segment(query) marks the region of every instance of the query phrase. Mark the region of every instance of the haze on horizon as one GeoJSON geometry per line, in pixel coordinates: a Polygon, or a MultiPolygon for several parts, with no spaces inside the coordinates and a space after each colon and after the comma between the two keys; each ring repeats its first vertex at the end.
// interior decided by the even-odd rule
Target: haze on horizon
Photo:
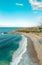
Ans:
{"type": "Polygon", "coordinates": [[[0,0],[0,27],[30,27],[39,25],[39,21],[40,23],[42,19],[42,0],[0,0]]]}

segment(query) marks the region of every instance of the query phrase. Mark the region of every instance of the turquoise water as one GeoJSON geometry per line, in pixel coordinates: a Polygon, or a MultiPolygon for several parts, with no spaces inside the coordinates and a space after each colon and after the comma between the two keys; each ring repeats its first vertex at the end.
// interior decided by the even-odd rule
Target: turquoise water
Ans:
{"type": "Polygon", "coordinates": [[[15,54],[15,52],[19,47],[19,43],[22,39],[22,36],[18,34],[2,34],[4,35],[0,34],[0,65],[10,65],[10,63],[12,60],[13,51],[15,54]]]}
{"type": "Polygon", "coordinates": [[[20,29],[20,27],[0,27],[0,33],[3,32],[8,32],[14,30],[20,29]]]}

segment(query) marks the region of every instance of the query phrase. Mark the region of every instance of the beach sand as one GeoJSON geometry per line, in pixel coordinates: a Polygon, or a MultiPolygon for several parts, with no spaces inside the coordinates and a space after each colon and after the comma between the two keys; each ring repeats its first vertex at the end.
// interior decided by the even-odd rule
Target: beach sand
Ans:
{"type": "Polygon", "coordinates": [[[36,53],[34,45],[32,40],[31,39],[30,37],[29,39],[27,35],[28,40],[27,51],[27,53],[29,48],[29,51],[30,55],[29,55],[32,62],[36,65],[40,65],[39,60],[37,56],[37,53],[36,53]]]}
{"type": "Polygon", "coordinates": [[[33,44],[33,42],[30,37],[26,34],[24,34],[27,39],[27,49],[25,53],[23,55],[21,60],[18,65],[40,65],[40,62],[37,56],[37,54],[35,48],[33,44]]]}
{"type": "Polygon", "coordinates": [[[30,34],[24,34],[28,37],[27,38],[29,37],[28,45],[29,44],[27,47],[27,50],[29,47],[30,52],[29,50],[30,54],[30,57],[35,64],[36,62],[36,65],[42,65],[42,43],[41,45],[38,41],[39,38],[42,38],[34,34],[28,33],[30,34]]]}

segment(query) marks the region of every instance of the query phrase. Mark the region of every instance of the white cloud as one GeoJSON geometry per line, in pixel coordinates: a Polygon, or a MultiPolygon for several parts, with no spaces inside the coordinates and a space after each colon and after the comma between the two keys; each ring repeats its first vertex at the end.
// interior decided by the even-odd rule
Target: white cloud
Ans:
{"type": "Polygon", "coordinates": [[[21,3],[16,3],[17,6],[23,6],[23,4],[21,3]]]}
{"type": "Polygon", "coordinates": [[[35,10],[41,9],[42,11],[42,2],[38,2],[37,0],[29,0],[30,3],[34,11],[35,10]]]}

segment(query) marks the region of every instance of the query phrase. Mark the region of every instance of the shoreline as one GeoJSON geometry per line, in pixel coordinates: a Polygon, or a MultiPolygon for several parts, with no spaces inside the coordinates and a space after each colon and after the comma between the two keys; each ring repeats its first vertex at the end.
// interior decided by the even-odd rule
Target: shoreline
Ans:
{"type": "MultiPolygon", "coordinates": [[[[32,65],[38,65],[42,65],[42,59],[41,57],[42,57],[42,56],[39,56],[40,55],[39,50],[39,43],[36,41],[38,41],[36,37],[35,38],[35,34],[29,33],[17,33],[23,35],[27,38],[27,53],[28,55],[28,51],[30,54],[29,55],[31,62],[32,60],[32,65]],[[33,36],[34,36],[34,37],[33,38],[33,36]],[[37,44],[37,45],[36,46],[36,44],[37,44]],[[38,49],[37,50],[37,48],[38,48],[38,49]],[[29,48],[29,51],[28,50],[29,48]],[[33,64],[33,63],[34,63],[35,64],[33,64]],[[40,59],[40,58],[41,58],[41,59],[40,59]]],[[[21,60],[22,55],[20,58],[21,60]]],[[[24,54],[25,53],[21,54],[24,55],[24,54]]],[[[19,60],[18,64],[20,62],[19,60]]],[[[17,65],[15,64],[13,64],[13,65],[17,65]]],[[[42,48],[41,50],[40,53],[42,50],[42,48]]],[[[41,46],[40,45],[40,47],[41,47],[41,46]]],[[[24,47],[24,49],[25,49],[25,48],[24,47]]],[[[41,55],[42,55],[42,54],[41,53],[41,55]]],[[[19,56],[18,57],[19,59],[19,56]]],[[[18,60],[18,59],[17,58],[17,60],[18,60]]],[[[29,63],[29,65],[30,65],[30,64],[29,63]]],[[[11,65],[12,65],[12,64],[11,64],[11,65]]]]}
{"type": "Polygon", "coordinates": [[[39,60],[37,56],[37,51],[36,53],[35,48],[33,42],[29,36],[25,36],[28,38],[26,39],[30,41],[26,41],[28,42],[27,47],[27,54],[28,52],[28,48],[29,50],[30,55],[29,56],[31,60],[34,64],[35,65],[40,65],[39,62],[39,60]]]}
{"type": "Polygon", "coordinates": [[[22,55],[22,59],[20,61],[18,65],[40,65],[39,60],[37,56],[37,54],[34,47],[33,42],[29,36],[25,35],[24,35],[27,39],[27,48],[26,52],[22,55]],[[23,58],[23,56],[24,56],[24,57],[23,58]]]}
{"type": "Polygon", "coordinates": [[[27,43],[27,39],[23,34],[22,37],[23,38],[21,42],[20,41],[20,46],[18,50],[14,53],[13,52],[12,62],[10,62],[10,65],[18,65],[18,64],[21,60],[22,59],[22,55],[26,52],[27,43]],[[24,40],[25,40],[25,41],[24,42],[24,40]]]}
{"type": "MultiPolygon", "coordinates": [[[[37,52],[38,50],[36,50],[34,44],[35,41],[33,41],[32,37],[29,34],[23,33],[21,35],[24,35],[27,38],[27,54],[28,54],[28,51],[31,53],[29,54],[30,59],[32,63],[32,65],[42,65],[40,64],[40,61],[38,57],[38,55],[37,52]],[[28,49],[30,49],[28,50],[28,49]]],[[[22,59],[22,56],[20,57],[20,60],[22,59]]],[[[10,65],[15,65],[15,64],[10,64],[10,65]]],[[[20,61],[17,62],[20,63],[20,61]]],[[[24,54],[24,53],[22,55],[24,54]]],[[[20,34],[20,33],[19,33],[20,34]]],[[[18,57],[19,58],[19,57],[18,57]]]]}
{"type": "MultiPolygon", "coordinates": [[[[24,59],[23,56],[27,52],[27,55],[28,55],[28,65],[31,65],[32,64],[32,65],[40,65],[39,61],[40,62],[38,57],[37,57],[37,53],[34,46],[34,43],[31,38],[28,36],[27,35],[24,35],[25,38],[27,38],[27,45],[26,48],[24,47],[24,51],[22,51],[22,53],[21,53],[21,50],[20,53],[19,53],[20,55],[19,55],[17,60],[18,60],[18,63],[17,64],[13,64],[13,65],[18,65],[18,64],[21,65],[21,64],[19,64],[19,63],[23,63],[21,61],[22,60],[22,57],[24,59]],[[28,49],[26,50],[26,49],[28,49]],[[20,53],[21,53],[21,54],[20,53]]],[[[21,46],[21,49],[24,46],[21,44],[22,46],[21,46]]],[[[22,42],[22,43],[24,43],[22,42]]],[[[25,40],[25,39],[24,39],[25,40]]],[[[25,41],[24,41],[25,42],[25,41]]],[[[26,44],[26,43],[25,43],[26,44]]],[[[24,60],[25,61],[25,60],[24,60]]],[[[17,61],[16,61],[17,62],[17,61]]],[[[23,64],[22,64],[23,65],[23,64]]],[[[25,65],[26,65],[26,64],[25,65]]]]}
{"type": "Polygon", "coordinates": [[[29,49],[31,50],[32,57],[35,58],[31,60],[37,59],[35,60],[37,61],[33,61],[36,62],[37,64],[38,65],[42,65],[42,44],[40,44],[38,40],[40,39],[38,38],[42,38],[34,34],[28,33],[30,34],[26,33],[28,34],[25,33],[23,34],[30,38],[30,42],[28,42],[33,44],[31,45],[30,43],[29,47],[30,45],[29,49]]]}
{"type": "Polygon", "coordinates": [[[31,34],[31,37],[29,34],[29,36],[33,42],[34,47],[37,55],[37,57],[39,60],[39,65],[42,65],[42,44],[39,43],[39,39],[41,39],[42,37],[34,34],[31,34]]]}

